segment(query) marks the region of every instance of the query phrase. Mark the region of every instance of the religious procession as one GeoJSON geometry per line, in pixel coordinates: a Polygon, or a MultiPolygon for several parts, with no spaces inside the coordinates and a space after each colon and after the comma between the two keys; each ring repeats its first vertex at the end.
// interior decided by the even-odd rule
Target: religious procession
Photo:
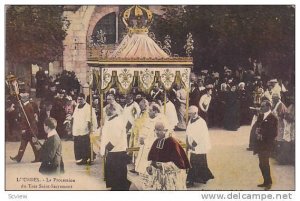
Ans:
{"type": "MultiPolygon", "coordinates": [[[[204,58],[208,54],[212,54],[212,47],[204,47],[213,43],[198,41],[208,39],[210,35],[203,36],[191,25],[184,28],[191,28],[178,34],[171,28],[176,21],[171,14],[178,10],[180,19],[186,20],[192,17],[205,21],[199,13],[209,8],[212,13],[226,16],[234,20],[234,13],[241,13],[247,6],[227,6],[226,13],[221,7],[185,6],[97,6],[45,6],[50,14],[63,16],[54,20],[59,20],[65,32],[60,56],[45,65],[36,61],[42,56],[31,58],[30,68],[25,70],[12,59],[21,55],[12,48],[22,48],[24,41],[17,44],[9,40],[20,33],[13,32],[6,42],[8,55],[5,82],[5,152],[6,180],[5,185],[7,190],[82,190],[143,191],[207,190],[295,190],[295,65],[292,61],[287,62],[284,58],[294,58],[295,54],[282,56],[279,51],[269,50],[270,55],[249,46],[247,51],[243,49],[227,53],[238,44],[221,42],[225,46],[221,54],[229,53],[223,58],[204,58]],[[155,38],[154,30],[170,34],[165,37],[155,38]],[[27,183],[33,178],[38,178],[37,187],[27,183]],[[172,44],[183,44],[178,54],[172,44]],[[51,178],[62,183],[44,184],[51,178]],[[26,149],[28,142],[32,149],[26,149]],[[173,35],[176,41],[170,40],[173,35]],[[272,62],[279,66],[271,66],[272,62]]],[[[7,32],[16,27],[20,19],[13,18],[17,14],[31,16],[38,25],[42,15],[39,6],[8,6],[6,10],[7,20],[7,32]]],[[[219,25],[213,20],[206,19],[213,39],[225,40],[223,35],[215,36],[220,30],[212,28],[219,25]]],[[[279,6],[282,11],[294,16],[294,8],[287,6],[279,6]]],[[[32,34],[35,40],[43,40],[42,35],[32,34]]],[[[266,10],[262,7],[252,7],[263,13],[266,10]]],[[[49,55],[58,53],[44,49],[49,55]]],[[[288,44],[294,48],[293,40],[288,44]]],[[[226,26],[222,26],[225,32],[226,26]]]]}

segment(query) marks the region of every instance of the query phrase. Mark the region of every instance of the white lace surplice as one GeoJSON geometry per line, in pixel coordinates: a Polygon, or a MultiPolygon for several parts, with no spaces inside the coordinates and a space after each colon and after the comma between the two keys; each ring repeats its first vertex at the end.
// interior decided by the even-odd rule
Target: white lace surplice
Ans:
{"type": "Polygon", "coordinates": [[[180,169],[172,162],[169,162],[165,163],[161,163],[162,165],[162,170],[158,169],[154,168],[156,167],[151,166],[152,170],[152,175],[146,174],[148,175],[141,175],[142,177],[143,186],[144,190],[186,190],[186,179],[187,175],[186,174],[186,170],[182,169],[180,169]]]}

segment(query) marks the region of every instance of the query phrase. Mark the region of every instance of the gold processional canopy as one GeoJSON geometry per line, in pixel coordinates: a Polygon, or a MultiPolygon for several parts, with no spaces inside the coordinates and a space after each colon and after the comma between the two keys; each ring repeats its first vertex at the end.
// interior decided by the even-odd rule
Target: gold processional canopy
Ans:
{"type": "Polygon", "coordinates": [[[148,34],[148,30],[153,20],[153,15],[150,10],[140,6],[132,6],[124,11],[122,19],[127,29],[127,34],[116,49],[111,53],[104,56],[102,55],[100,50],[90,48],[87,62],[93,72],[94,80],[97,82],[98,88],[105,92],[111,87],[113,83],[116,83],[121,93],[129,93],[133,85],[137,81],[139,89],[146,93],[150,92],[155,82],[161,82],[164,89],[168,90],[171,88],[173,83],[181,83],[188,91],[189,85],[189,80],[191,68],[193,67],[193,62],[191,57],[172,57],[169,55],[160,47],[156,43],[148,34]]]}

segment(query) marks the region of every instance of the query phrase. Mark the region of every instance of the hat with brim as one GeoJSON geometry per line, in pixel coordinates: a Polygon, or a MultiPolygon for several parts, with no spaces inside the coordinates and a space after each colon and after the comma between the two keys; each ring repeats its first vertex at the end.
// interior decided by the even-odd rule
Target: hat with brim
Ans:
{"type": "Polygon", "coordinates": [[[238,85],[239,87],[243,86],[244,88],[245,84],[244,82],[240,82],[238,85]]]}
{"type": "Polygon", "coordinates": [[[213,85],[211,84],[209,84],[204,87],[207,89],[213,89],[213,85]]]}
{"type": "Polygon", "coordinates": [[[277,79],[272,79],[268,82],[273,83],[277,83],[278,82],[277,79]]]}
{"type": "Polygon", "coordinates": [[[201,73],[206,74],[208,73],[208,70],[201,70],[201,73]]]}
{"type": "Polygon", "coordinates": [[[218,72],[214,72],[213,74],[212,72],[213,77],[215,78],[219,78],[219,73],[218,72]]]}

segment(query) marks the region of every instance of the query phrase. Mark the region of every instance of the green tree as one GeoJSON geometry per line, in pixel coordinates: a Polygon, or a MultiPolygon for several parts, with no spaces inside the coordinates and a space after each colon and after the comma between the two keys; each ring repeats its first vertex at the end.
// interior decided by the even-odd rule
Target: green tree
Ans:
{"type": "Polygon", "coordinates": [[[63,6],[39,6],[11,5],[6,8],[6,60],[11,66],[25,64],[25,65],[36,64],[43,66],[47,65],[51,62],[58,59],[58,57],[62,55],[63,49],[63,41],[66,35],[65,26],[67,21],[63,18],[63,6]]]}
{"type": "Polygon", "coordinates": [[[233,69],[240,65],[242,65],[246,62],[248,57],[256,58],[262,61],[264,65],[270,67],[275,75],[282,74],[282,69],[289,69],[289,73],[294,70],[295,61],[295,7],[286,5],[274,6],[252,5],[254,6],[230,6],[226,5],[222,6],[195,5],[191,6],[163,6],[165,13],[162,18],[156,21],[152,28],[156,32],[158,40],[167,34],[171,36],[172,42],[172,52],[184,57],[185,55],[183,48],[187,33],[191,32],[193,35],[195,49],[193,55],[195,70],[199,71],[201,66],[207,68],[212,64],[215,68],[220,69],[225,65],[229,65],[233,69]]]}

